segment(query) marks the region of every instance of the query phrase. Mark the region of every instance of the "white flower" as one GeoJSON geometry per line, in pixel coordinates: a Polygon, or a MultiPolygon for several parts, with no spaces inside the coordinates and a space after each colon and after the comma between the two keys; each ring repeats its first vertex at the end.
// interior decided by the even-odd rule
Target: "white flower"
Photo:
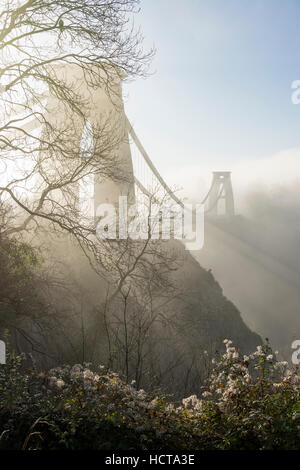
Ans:
{"type": "Polygon", "coordinates": [[[189,409],[190,409],[194,408],[198,401],[198,399],[196,395],[191,395],[191,396],[184,399],[182,399],[182,401],[184,408],[189,409]]]}
{"type": "Polygon", "coordinates": [[[293,378],[293,383],[298,384],[300,384],[300,376],[298,375],[294,375],[293,378]]]}
{"type": "Polygon", "coordinates": [[[172,404],[168,404],[166,407],[166,410],[170,412],[172,412],[173,411],[175,407],[174,408],[174,404],[170,403],[172,404]]]}
{"type": "Polygon", "coordinates": [[[160,398],[156,397],[150,402],[152,407],[155,407],[158,403],[159,399],[160,398]]]}
{"type": "Polygon", "coordinates": [[[70,372],[70,376],[72,379],[76,379],[80,377],[81,376],[82,366],[80,364],[76,364],[71,368],[70,372]]]}
{"type": "Polygon", "coordinates": [[[56,383],[57,387],[62,388],[65,384],[65,383],[62,379],[58,379],[56,383]]]}
{"type": "Polygon", "coordinates": [[[83,375],[83,379],[86,380],[92,380],[94,379],[94,375],[89,369],[85,369],[87,370],[84,370],[83,375]]]}
{"type": "Polygon", "coordinates": [[[139,389],[141,390],[138,390],[137,395],[139,399],[144,399],[146,397],[146,393],[143,389],[139,389]]]}

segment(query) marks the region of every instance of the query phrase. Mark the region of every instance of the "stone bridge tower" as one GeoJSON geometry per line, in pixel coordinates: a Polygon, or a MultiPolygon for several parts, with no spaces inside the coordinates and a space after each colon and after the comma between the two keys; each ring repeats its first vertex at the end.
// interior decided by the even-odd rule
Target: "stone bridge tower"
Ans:
{"type": "Polygon", "coordinates": [[[227,171],[218,172],[213,172],[213,179],[208,199],[208,210],[209,214],[215,216],[220,215],[219,206],[220,201],[223,200],[225,201],[225,209],[224,216],[233,216],[235,213],[233,192],[231,178],[231,172],[227,171]]]}
{"type": "MultiPolygon", "coordinates": [[[[122,78],[115,72],[105,73],[105,68],[92,65],[95,69],[93,73],[103,74],[103,83],[109,79],[110,94],[103,88],[94,86],[87,81],[83,71],[80,67],[74,64],[66,65],[56,65],[51,67],[51,71],[58,79],[63,81],[87,103],[83,111],[85,122],[76,113],[72,114],[63,102],[56,96],[49,94],[46,107],[47,119],[56,128],[63,128],[66,122],[70,123],[75,131],[76,145],[80,148],[84,139],[89,138],[91,155],[93,150],[93,131],[100,126],[104,121],[111,122],[119,136],[119,143],[114,150],[118,168],[122,178],[114,181],[108,178],[104,178],[98,173],[93,180],[93,187],[92,194],[94,216],[99,204],[104,203],[118,204],[119,195],[127,195],[130,201],[135,202],[133,168],[126,120],[122,95],[122,78]]],[[[82,145],[86,148],[86,142],[82,145]]]]}

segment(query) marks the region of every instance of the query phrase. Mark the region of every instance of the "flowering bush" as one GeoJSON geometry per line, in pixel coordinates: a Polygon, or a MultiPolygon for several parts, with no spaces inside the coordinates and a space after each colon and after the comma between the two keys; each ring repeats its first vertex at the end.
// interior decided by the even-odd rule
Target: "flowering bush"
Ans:
{"type": "Polygon", "coordinates": [[[207,384],[200,394],[183,399],[181,404],[170,403],[164,395],[154,396],[142,390],[137,390],[134,383],[128,384],[117,375],[101,366],[93,370],[90,364],[59,367],[48,371],[39,371],[34,367],[25,370],[23,357],[9,356],[7,365],[0,368],[0,449],[153,449],[157,450],[236,449],[299,449],[300,422],[299,377],[296,370],[288,370],[288,364],[277,360],[267,344],[258,348],[252,355],[241,357],[229,340],[225,340],[226,351],[223,356],[213,361],[214,369],[207,384]]]}
{"type": "Polygon", "coordinates": [[[213,359],[214,368],[200,400],[195,395],[183,401],[183,406],[189,410],[196,427],[202,426],[202,435],[207,434],[215,444],[213,448],[228,449],[300,449],[300,376],[297,368],[289,369],[287,362],[279,362],[267,343],[262,346],[258,346],[256,351],[248,356],[241,356],[230,340],[224,340],[226,351],[219,360],[213,359]]]}

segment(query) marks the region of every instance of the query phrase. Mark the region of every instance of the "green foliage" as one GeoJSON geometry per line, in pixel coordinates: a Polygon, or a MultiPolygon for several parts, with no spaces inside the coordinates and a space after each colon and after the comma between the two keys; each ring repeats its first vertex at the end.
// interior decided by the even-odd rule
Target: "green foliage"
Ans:
{"type": "Polygon", "coordinates": [[[134,387],[134,383],[128,384],[117,375],[101,366],[94,372],[89,364],[62,367],[40,372],[33,366],[29,369],[25,367],[24,357],[9,355],[7,364],[0,369],[0,449],[88,449],[123,450],[144,449],[148,450],[269,449],[299,449],[300,412],[299,377],[296,370],[290,372],[286,363],[277,361],[267,345],[260,347],[252,355],[241,358],[237,350],[226,339],[226,353],[214,363],[214,370],[200,398],[194,395],[183,400],[180,406],[168,402],[165,396],[154,396],[134,387]]]}
{"type": "Polygon", "coordinates": [[[32,316],[41,309],[41,302],[39,298],[37,289],[38,283],[37,268],[42,264],[43,260],[30,245],[11,239],[0,239],[0,327],[4,328],[8,326],[10,327],[18,325],[18,320],[27,316],[32,316]]]}

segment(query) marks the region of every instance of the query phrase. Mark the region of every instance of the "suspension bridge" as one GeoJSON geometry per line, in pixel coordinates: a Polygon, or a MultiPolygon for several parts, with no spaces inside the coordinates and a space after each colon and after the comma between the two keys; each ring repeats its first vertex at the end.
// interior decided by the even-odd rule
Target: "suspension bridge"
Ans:
{"type": "MultiPolygon", "coordinates": [[[[129,180],[133,182],[135,195],[139,192],[147,198],[153,197],[154,193],[165,193],[171,202],[183,207],[183,202],[175,193],[164,179],[148,154],[125,113],[122,97],[122,83],[117,83],[117,94],[119,101],[118,118],[123,125],[125,138],[124,142],[120,147],[120,164],[129,169],[129,180]]],[[[69,119],[65,114],[65,107],[61,107],[58,98],[47,91],[28,101],[15,105],[12,109],[7,128],[16,127],[29,134],[39,132],[41,134],[44,123],[43,119],[40,119],[38,109],[41,104],[46,112],[46,121],[59,127],[63,123],[69,119]],[[60,116],[58,122],[56,116],[60,116]]],[[[84,127],[77,130],[81,137],[81,142],[90,138],[91,143],[82,142],[85,148],[93,149],[93,127],[97,125],[103,114],[112,111],[113,105],[106,93],[103,89],[97,89],[89,88],[78,71],[79,70],[71,66],[56,69],[58,70],[64,80],[75,79],[75,83],[82,96],[89,101],[89,107],[88,116],[84,127]]],[[[205,197],[200,201],[204,206],[204,211],[207,215],[216,216],[220,215],[229,217],[235,215],[234,200],[230,171],[219,172],[214,172],[210,188],[205,197]]],[[[93,206],[96,208],[100,202],[103,202],[103,195],[105,192],[105,202],[115,202],[120,192],[120,187],[111,182],[105,185],[96,178],[89,181],[93,186],[89,196],[94,199],[93,206]]],[[[92,157],[92,149],[87,155],[92,157]]]]}
{"type": "MultiPolygon", "coordinates": [[[[229,220],[235,213],[234,199],[230,172],[214,172],[209,190],[202,200],[208,220],[205,225],[205,248],[195,255],[198,262],[206,268],[212,268],[228,296],[236,300],[238,306],[248,318],[253,318],[259,324],[260,318],[265,317],[266,324],[274,321],[274,306],[285,312],[281,327],[283,331],[292,323],[299,301],[299,288],[300,284],[299,273],[273,254],[255,243],[238,231],[228,230],[228,224],[223,224],[224,216],[229,220]],[[266,286],[275,286],[269,291],[270,300],[266,302],[266,286]]],[[[169,196],[170,200],[182,207],[183,203],[161,175],[154,162],[147,152],[126,115],[124,108],[120,82],[117,86],[117,92],[121,104],[119,114],[119,118],[125,134],[124,142],[120,147],[120,161],[129,169],[135,196],[140,193],[149,199],[158,188],[169,196]]],[[[41,110],[46,115],[45,119],[51,123],[60,125],[67,119],[57,97],[51,95],[50,91],[44,91],[31,100],[4,103],[4,114],[6,125],[3,131],[7,137],[18,129],[29,135],[42,135],[44,122],[41,118],[41,110]],[[59,115],[59,122],[55,121],[59,115]]],[[[113,110],[113,105],[103,89],[89,89],[81,76],[72,70],[65,70],[65,74],[70,76],[75,88],[90,102],[85,125],[76,129],[81,141],[96,127],[103,113],[113,110]]],[[[121,191],[126,194],[126,188],[108,182],[106,185],[95,177],[91,179],[92,189],[90,194],[94,201],[94,206],[103,201],[103,196],[106,201],[116,200],[121,191]]],[[[233,222],[238,226],[240,218],[236,217],[233,222]]]]}

